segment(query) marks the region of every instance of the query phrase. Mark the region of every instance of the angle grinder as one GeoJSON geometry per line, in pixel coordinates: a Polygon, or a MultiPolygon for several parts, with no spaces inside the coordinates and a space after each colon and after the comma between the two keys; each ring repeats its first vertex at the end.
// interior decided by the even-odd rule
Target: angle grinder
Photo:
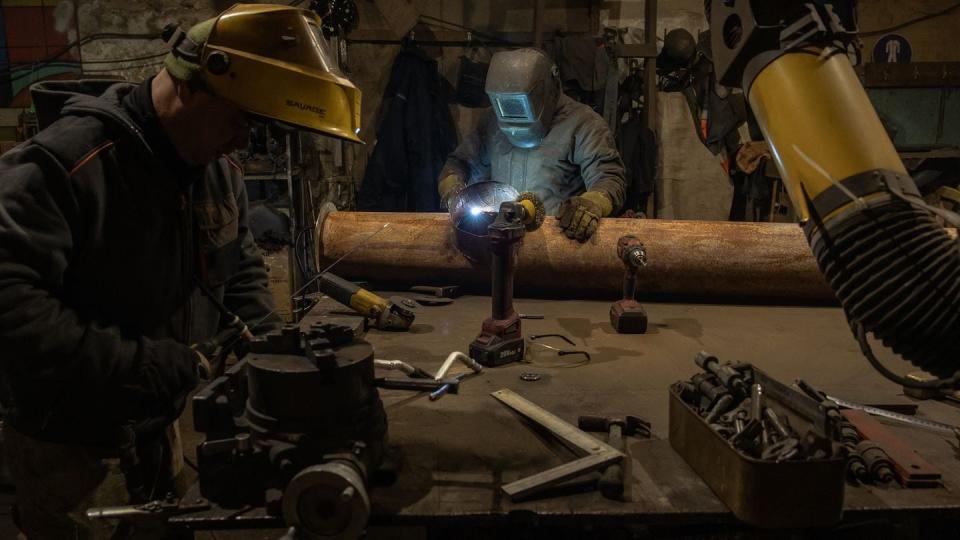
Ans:
{"type": "Polygon", "coordinates": [[[521,330],[521,319],[513,307],[513,287],[515,266],[519,244],[526,232],[535,230],[541,226],[545,217],[545,210],[542,202],[534,193],[524,192],[515,200],[501,202],[495,221],[488,227],[491,261],[491,281],[492,315],[483,322],[481,332],[469,346],[470,357],[485,366],[497,366],[521,360],[524,353],[524,342],[521,330]]]}

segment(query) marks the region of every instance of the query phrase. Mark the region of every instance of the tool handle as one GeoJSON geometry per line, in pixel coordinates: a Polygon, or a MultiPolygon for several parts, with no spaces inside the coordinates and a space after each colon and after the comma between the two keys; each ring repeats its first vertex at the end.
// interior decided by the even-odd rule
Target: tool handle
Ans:
{"type": "Polygon", "coordinates": [[[623,466],[617,462],[608,466],[603,472],[598,482],[598,487],[602,495],[608,499],[621,500],[624,492],[624,479],[623,466]]]}
{"type": "Polygon", "coordinates": [[[578,417],[578,428],[584,431],[593,432],[608,432],[608,425],[607,418],[602,416],[585,415],[578,417]]]}
{"type": "MultiPolygon", "coordinates": [[[[605,497],[618,500],[622,498],[624,489],[624,468],[621,462],[617,462],[610,465],[604,470],[598,483],[598,486],[601,492],[605,497]]],[[[621,425],[612,423],[609,427],[608,438],[608,444],[619,451],[624,452],[625,446],[623,434],[621,425]]]]}

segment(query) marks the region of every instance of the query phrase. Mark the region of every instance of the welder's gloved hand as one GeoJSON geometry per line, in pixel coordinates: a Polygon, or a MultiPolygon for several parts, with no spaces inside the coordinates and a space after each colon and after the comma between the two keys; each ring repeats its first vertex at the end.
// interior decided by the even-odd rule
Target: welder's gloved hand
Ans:
{"type": "Polygon", "coordinates": [[[612,213],[612,202],[608,196],[599,192],[589,191],[577,196],[573,197],[564,202],[560,207],[558,213],[559,224],[568,238],[575,239],[581,242],[585,242],[591,238],[596,231],[601,218],[608,216],[612,213]]]}
{"type": "Polygon", "coordinates": [[[149,432],[164,428],[178,418],[184,409],[188,395],[199,383],[198,368],[202,356],[196,351],[172,340],[160,340],[154,341],[142,340],[142,353],[138,363],[123,387],[129,403],[129,412],[138,432],[149,432]]]}
{"type": "Polygon", "coordinates": [[[449,174],[440,180],[438,187],[438,191],[440,195],[441,203],[441,208],[445,210],[449,210],[455,196],[461,192],[466,187],[466,183],[461,176],[454,174],[449,174]]]}

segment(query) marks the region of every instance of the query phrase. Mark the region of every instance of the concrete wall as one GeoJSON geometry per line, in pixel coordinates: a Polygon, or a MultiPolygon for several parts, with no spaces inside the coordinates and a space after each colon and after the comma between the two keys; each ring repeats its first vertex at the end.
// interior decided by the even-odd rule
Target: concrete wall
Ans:
{"type": "MultiPolygon", "coordinates": [[[[216,14],[213,0],[150,0],[138,2],[136,9],[132,9],[130,0],[77,0],[78,26],[81,37],[96,33],[159,33],[167,23],[175,22],[186,28],[216,14]]],[[[118,40],[96,40],[83,46],[81,52],[84,63],[108,59],[137,58],[165,52],[165,47],[160,40],[118,40]]],[[[131,80],[140,80],[150,76],[159,70],[163,56],[154,59],[138,60],[120,64],[113,72],[131,80]]],[[[104,66],[88,65],[86,69],[103,69],[104,66]]]]}

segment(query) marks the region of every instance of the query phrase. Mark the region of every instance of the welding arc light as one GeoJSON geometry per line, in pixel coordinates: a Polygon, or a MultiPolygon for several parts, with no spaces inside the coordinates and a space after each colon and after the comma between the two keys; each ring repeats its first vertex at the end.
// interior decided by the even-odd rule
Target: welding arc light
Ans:
{"type": "Polygon", "coordinates": [[[483,213],[492,211],[491,207],[483,206],[472,206],[469,210],[470,216],[478,216],[483,213]]]}

